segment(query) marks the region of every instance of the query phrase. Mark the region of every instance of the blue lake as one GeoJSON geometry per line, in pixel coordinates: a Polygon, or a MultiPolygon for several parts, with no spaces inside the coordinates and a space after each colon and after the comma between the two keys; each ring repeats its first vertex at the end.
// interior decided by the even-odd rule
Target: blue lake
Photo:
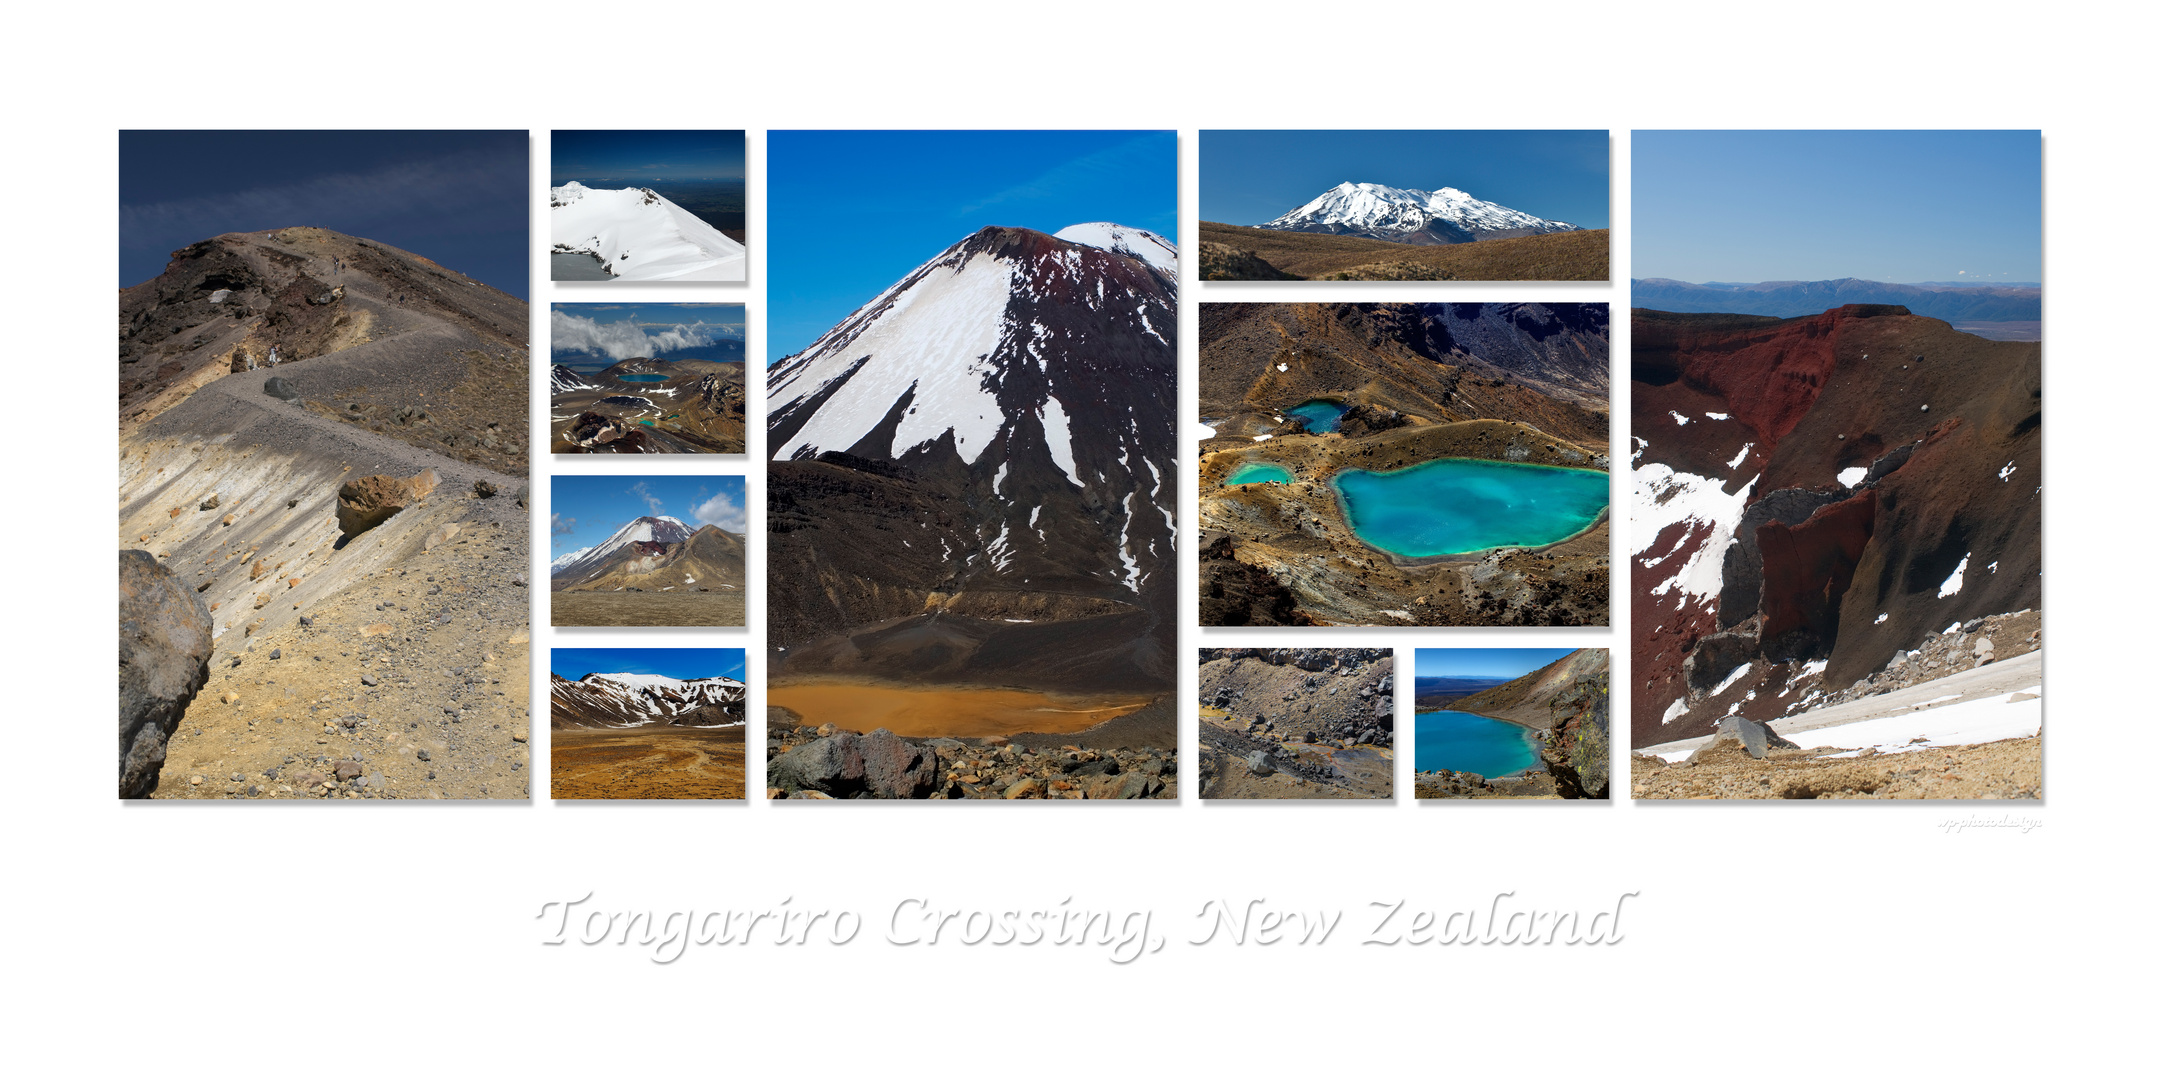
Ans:
{"type": "Polygon", "coordinates": [[[1413,558],[1466,553],[1504,546],[1534,547],[1558,542],[1592,525],[1608,506],[1610,481],[1606,472],[1448,457],[1385,473],[1345,469],[1333,478],[1351,528],[1359,538],[1383,550],[1413,558]]]}
{"type": "Polygon", "coordinates": [[[550,253],[551,281],[607,281],[615,279],[595,256],[583,253],[550,253]]]}
{"type": "Polygon", "coordinates": [[[668,380],[669,376],[661,374],[647,373],[641,373],[616,376],[620,381],[639,382],[663,382],[668,380]]]}
{"type": "Polygon", "coordinates": [[[1415,769],[1420,772],[1441,769],[1477,773],[1489,779],[1517,773],[1538,763],[1538,756],[1528,732],[1517,726],[1473,714],[1442,710],[1416,713],[1414,723],[1415,769]]]}
{"type": "Polygon", "coordinates": [[[1347,406],[1340,402],[1323,399],[1312,399],[1286,410],[1286,414],[1304,418],[1307,431],[1319,433],[1330,433],[1338,430],[1340,418],[1347,410],[1347,406]]]}
{"type": "Polygon", "coordinates": [[[1235,471],[1225,482],[1225,486],[1267,482],[1272,481],[1286,483],[1293,482],[1294,476],[1290,471],[1279,465],[1261,462],[1246,463],[1235,471]]]}

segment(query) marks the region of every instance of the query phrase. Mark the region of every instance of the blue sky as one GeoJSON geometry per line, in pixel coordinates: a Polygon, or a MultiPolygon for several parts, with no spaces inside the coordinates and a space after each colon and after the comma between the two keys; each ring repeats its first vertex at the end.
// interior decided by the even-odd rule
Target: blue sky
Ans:
{"type": "Polygon", "coordinates": [[[162,273],[173,250],[222,234],[312,225],[385,243],[426,257],[521,299],[529,295],[529,134],[519,131],[120,131],[120,286],[139,284],[162,273]]]}
{"type": "Polygon", "coordinates": [[[638,183],[697,180],[742,180],[745,176],[745,138],[742,130],[702,131],[592,131],[558,130],[550,134],[550,184],[558,185],[572,179],[609,178],[638,183]]]}
{"type": "Polygon", "coordinates": [[[1569,648],[1420,648],[1416,650],[1415,672],[1417,676],[1485,676],[1511,679],[1538,669],[1574,651],[1569,648]]]}
{"type": "Polygon", "coordinates": [[[745,341],[744,305],[739,303],[557,303],[552,305],[549,346],[551,357],[611,363],[635,357],[678,359],[689,357],[720,358],[706,355],[715,341],[745,341]]]}
{"type": "Polygon", "coordinates": [[[1210,130],[1200,132],[1199,215],[1202,220],[1249,226],[1277,218],[1345,181],[1427,190],[1449,187],[1530,214],[1594,229],[1610,226],[1610,137],[1608,131],[1274,131],[1210,130]]]}
{"type": "Polygon", "coordinates": [[[1812,281],[1849,277],[1890,282],[2042,280],[2042,146],[2038,131],[1636,131],[1632,135],[1632,276],[1700,282],[1812,281]]]}
{"type": "Polygon", "coordinates": [[[1144,228],[1176,241],[1176,136],[1172,131],[900,132],[773,131],[768,135],[768,274],[768,363],[793,354],[926,260],[987,225],[1015,226],[1053,233],[1072,224],[1104,220],[1144,228]]]}
{"type": "Polygon", "coordinates": [[[647,476],[557,475],[551,479],[551,558],[599,543],[639,516],[671,516],[695,528],[705,524],[715,524],[727,532],[746,532],[743,476],[736,474],[647,476]]]}
{"type": "Polygon", "coordinates": [[[550,650],[550,672],[567,679],[576,680],[593,673],[624,673],[656,675],[680,679],[695,679],[722,676],[741,681],[745,678],[745,650],[738,648],[555,648],[550,650]]]}

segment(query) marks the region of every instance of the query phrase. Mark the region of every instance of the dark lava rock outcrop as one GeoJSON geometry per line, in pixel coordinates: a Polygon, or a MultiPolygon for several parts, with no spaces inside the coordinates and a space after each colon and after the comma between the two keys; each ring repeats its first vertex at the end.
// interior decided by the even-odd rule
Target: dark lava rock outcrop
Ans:
{"type": "Polygon", "coordinates": [[[166,754],[166,744],[189,705],[208,679],[213,627],[209,613],[194,592],[144,550],[120,551],[119,626],[119,798],[146,798],[157,786],[166,754]]]}

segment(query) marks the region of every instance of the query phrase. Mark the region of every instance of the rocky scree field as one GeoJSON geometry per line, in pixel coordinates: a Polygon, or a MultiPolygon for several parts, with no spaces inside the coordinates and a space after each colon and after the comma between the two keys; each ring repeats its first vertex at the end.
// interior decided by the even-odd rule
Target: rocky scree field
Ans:
{"type": "Polygon", "coordinates": [[[1391,649],[1268,649],[1234,648],[1200,650],[1200,791],[1202,799],[1387,799],[1393,796],[1394,745],[1394,663],[1391,649]]]}

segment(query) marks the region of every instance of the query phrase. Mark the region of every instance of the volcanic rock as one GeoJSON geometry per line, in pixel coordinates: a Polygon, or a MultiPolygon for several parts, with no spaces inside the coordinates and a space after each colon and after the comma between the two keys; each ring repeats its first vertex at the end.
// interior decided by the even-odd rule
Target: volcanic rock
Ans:
{"type": "Polygon", "coordinates": [[[187,707],[207,681],[214,626],[200,599],[146,551],[128,550],[120,552],[119,759],[118,793],[121,798],[145,798],[157,785],[168,739],[178,727],[187,707]]]}
{"type": "Polygon", "coordinates": [[[346,481],[338,492],[337,519],[342,533],[347,537],[357,536],[432,493],[437,483],[436,475],[431,468],[406,479],[376,474],[346,481]]]}

